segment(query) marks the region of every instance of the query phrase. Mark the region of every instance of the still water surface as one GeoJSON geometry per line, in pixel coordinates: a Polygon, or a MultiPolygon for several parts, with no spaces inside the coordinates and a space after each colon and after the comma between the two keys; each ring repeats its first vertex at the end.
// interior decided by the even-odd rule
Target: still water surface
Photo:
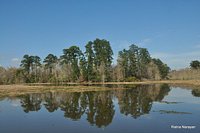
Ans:
{"type": "Polygon", "coordinates": [[[34,94],[28,94],[15,97],[8,97],[0,99],[0,133],[76,133],[183,133],[200,133],[200,91],[188,88],[175,87],[171,87],[167,85],[142,85],[138,86],[118,86],[118,88],[128,88],[126,89],[122,89],[102,91],[76,92],[72,92],[52,91],[34,94]],[[179,129],[171,128],[171,126],[196,126],[192,129],[179,129]]]}

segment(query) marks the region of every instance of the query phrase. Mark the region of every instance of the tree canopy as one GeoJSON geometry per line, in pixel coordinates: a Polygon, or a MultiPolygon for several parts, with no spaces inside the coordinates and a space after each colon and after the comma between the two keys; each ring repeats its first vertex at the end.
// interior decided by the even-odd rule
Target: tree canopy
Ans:
{"type": "Polygon", "coordinates": [[[192,61],[191,60],[190,66],[191,68],[196,69],[200,68],[200,61],[196,60],[192,61]]]}

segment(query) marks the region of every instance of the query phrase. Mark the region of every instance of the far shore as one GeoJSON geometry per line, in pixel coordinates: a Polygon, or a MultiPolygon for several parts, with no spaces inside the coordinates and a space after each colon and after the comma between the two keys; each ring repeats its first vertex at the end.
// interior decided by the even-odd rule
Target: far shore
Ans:
{"type": "MultiPolygon", "coordinates": [[[[142,84],[180,84],[191,85],[200,86],[200,80],[160,80],[154,81],[146,80],[148,81],[144,81],[128,82],[73,82],[59,83],[59,85],[63,85],[61,84],[66,85],[103,85],[103,84],[107,85],[111,85],[113,84],[118,85],[135,84],[135,85],[139,84],[137,85],[142,84]]],[[[27,84],[24,85],[35,85],[37,86],[38,85],[55,85],[55,83],[31,83],[27,84]]]]}
{"type": "Polygon", "coordinates": [[[196,86],[200,86],[200,80],[160,80],[158,81],[146,81],[128,82],[103,82],[82,82],[78,83],[74,82],[70,82],[55,84],[57,83],[30,83],[18,84],[4,85],[0,85],[0,90],[9,90],[20,89],[20,87],[23,91],[24,87],[26,89],[43,88],[72,88],[72,87],[73,86],[73,88],[80,88],[80,87],[87,88],[104,88],[101,86],[94,86],[97,85],[134,85],[151,84],[163,84],[180,85],[187,85],[196,86]],[[88,85],[90,86],[85,86],[88,85]],[[69,85],[73,85],[71,86],[69,85]]]}
{"type": "Polygon", "coordinates": [[[10,96],[15,96],[32,93],[40,93],[50,91],[56,91],[75,92],[94,91],[110,90],[123,89],[128,89],[118,86],[120,87],[115,87],[111,88],[104,86],[97,86],[100,85],[113,85],[111,84],[118,85],[129,85],[156,84],[169,84],[176,87],[180,86],[183,87],[188,87],[192,89],[196,89],[196,88],[200,89],[200,80],[164,80],[160,81],[151,81],[131,82],[107,82],[103,83],[99,82],[93,83],[67,83],[59,84],[58,86],[53,83],[40,83],[22,84],[2,85],[0,85],[0,99],[1,97],[10,96]],[[88,85],[90,86],[85,86],[88,85]]]}

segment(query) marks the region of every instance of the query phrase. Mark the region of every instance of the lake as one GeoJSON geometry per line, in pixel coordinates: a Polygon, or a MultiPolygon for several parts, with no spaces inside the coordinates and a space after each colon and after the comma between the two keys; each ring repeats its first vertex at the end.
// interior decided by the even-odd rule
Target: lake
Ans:
{"type": "Polygon", "coordinates": [[[47,91],[40,93],[33,93],[11,97],[4,97],[0,99],[0,133],[76,133],[200,133],[200,89],[194,89],[186,87],[175,87],[164,84],[157,84],[155,85],[119,85],[107,86],[113,88],[119,88],[119,89],[99,91],[75,92],[53,91],[47,91]]]}

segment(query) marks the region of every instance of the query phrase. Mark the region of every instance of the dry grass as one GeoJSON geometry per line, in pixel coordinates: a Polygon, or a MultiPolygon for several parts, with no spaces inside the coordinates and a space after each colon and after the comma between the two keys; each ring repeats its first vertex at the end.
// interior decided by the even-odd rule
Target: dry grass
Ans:
{"type": "Polygon", "coordinates": [[[193,69],[187,68],[185,69],[181,69],[176,71],[176,70],[169,73],[169,78],[173,80],[191,80],[200,79],[200,69],[193,69]]]}
{"type": "MultiPolygon", "coordinates": [[[[63,83],[63,85],[104,85],[102,84],[109,85],[113,85],[111,84],[117,85],[121,85],[125,84],[123,85],[130,84],[136,85],[143,84],[164,84],[162,83],[171,84],[185,84],[194,85],[198,85],[199,87],[200,83],[200,80],[161,80],[157,81],[149,81],[133,82],[107,82],[103,83],[101,82],[85,83],[63,83]]],[[[33,83],[35,84],[30,84],[33,85],[54,85],[50,83],[33,83]]]]}
{"type": "MultiPolygon", "coordinates": [[[[89,82],[75,83],[69,82],[71,83],[63,83],[59,85],[104,85],[102,84],[109,85],[113,85],[111,84],[117,85],[121,85],[125,84],[123,85],[130,84],[136,85],[143,84],[161,84],[165,83],[170,84],[185,84],[196,85],[200,85],[200,80],[160,80],[156,81],[142,81],[138,82],[140,81],[136,82],[103,82],[105,83],[101,82],[89,82]]],[[[48,85],[50,86],[55,84],[52,83],[34,83],[30,84],[26,84],[28,85],[39,86],[48,85]]]]}
{"type": "Polygon", "coordinates": [[[110,90],[123,89],[127,89],[125,88],[115,88],[92,86],[81,86],[83,85],[75,86],[40,86],[42,85],[37,86],[21,85],[0,85],[0,98],[3,97],[8,96],[12,97],[13,96],[17,96],[25,94],[36,93],[51,92],[55,91],[70,92],[77,92],[94,91],[101,91],[110,90]]]}
{"type": "MultiPolygon", "coordinates": [[[[71,92],[75,92],[94,91],[111,90],[120,89],[127,89],[125,88],[112,88],[97,86],[84,86],[84,85],[89,83],[84,83],[80,84],[76,83],[68,83],[71,84],[76,84],[76,86],[53,86],[53,84],[49,84],[48,82],[49,87],[44,84],[37,84],[13,85],[0,85],[0,97],[11,96],[15,96],[25,94],[34,93],[38,93],[50,91],[60,91],[71,92]]],[[[107,85],[111,84],[120,85],[126,85],[131,84],[135,85],[144,84],[162,84],[164,83],[173,85],[178,86],[188,85],[189,86],[200,86],[200,80],[167,80],[163,81],[152,81],[134,82],[107,82],[103,84],[107,85]]],[[[90,85],[101,85],[104,83],[90,83],[90,85]]]]}

